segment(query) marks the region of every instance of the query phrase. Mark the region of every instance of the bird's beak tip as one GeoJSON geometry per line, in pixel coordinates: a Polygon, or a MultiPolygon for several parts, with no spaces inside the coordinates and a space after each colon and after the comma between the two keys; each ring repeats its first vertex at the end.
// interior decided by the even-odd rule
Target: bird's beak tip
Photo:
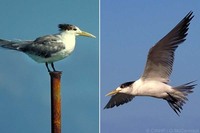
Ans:
{"type": "Polygon", "coordinates": [[[84,31],[83,31],[79,33],[79,35],[88,37],[95,38],[97,37],[92,34],[84,31]]]}
{"type": "Polygon", "coordinates": [[[116,94],[120,91],[117,90],[113,90],[115,91],[112,91],[105,95],[106,96],[111,96],[116,94]]]}
{"type": "Polygon", "coordinates": [[[105,95],[106,97],[111,95],[109,93],[105,95]]]}

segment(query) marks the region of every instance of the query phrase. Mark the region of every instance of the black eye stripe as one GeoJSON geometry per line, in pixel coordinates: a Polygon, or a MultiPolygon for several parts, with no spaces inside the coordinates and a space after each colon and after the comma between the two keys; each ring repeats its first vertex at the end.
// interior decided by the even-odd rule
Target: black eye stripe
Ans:
{"type": "Polygon", "coordinates": [[[128,82],[121,84],[120,88],[124,88],[129,86],[135,82],[136,81],[132,81],[128,82]]]}

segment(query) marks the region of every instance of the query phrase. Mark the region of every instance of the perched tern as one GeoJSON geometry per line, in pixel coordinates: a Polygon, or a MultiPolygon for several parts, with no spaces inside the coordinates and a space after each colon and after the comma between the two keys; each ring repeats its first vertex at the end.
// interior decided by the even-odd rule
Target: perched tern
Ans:
{"type": "Polygon", "coordinates": [[[60,31],[60,33],[51,35],[48,35],[36,38],[34,41],[13,41],[0,39],[0,47],[4,48],[18,51],[23,52],[33,59],[34,60],[39,63],[45,63],[46,66],[48,70],[48,72],[51,72],[47,64],[51,64],[53,71],[56,71],[53,63],[55,62],[63,59],[70,55],[73,51],[75,47],[75,40],[76,36],[82,36],[91,37],[95,38],[95,36],[87,32],[81,30],[76,26],[69,24],[59,24],[58,27],[60,31]]]}
{"type": "Polygon", "coordinates": [[[180,112],[181,114],[182,107],[187,99],[188,94],[193,92],[193,88],[197,85],[193,83],[194,81],[175,87],[173,87],[168,84],[170,75],[171,74],[174,60],[174,54],[176,49],[180,44],[186,40],[185,37],[186,37],[190,22],[194,16],[193,17],[192,12],[189,12],[172,30],[152,47],[149,51],[146,64],[143,75],[139,79],[135,81],[127,82],[122,84],[116,89],[107,94],[106,96],[112,96],[110,100],[104,108],[104,109],[109,108],[113,108],[114,106],[118,106],[131,101],[135,96],[148,96],[166,100],[170,106],[176,113],[178,116],[180,112]]]}

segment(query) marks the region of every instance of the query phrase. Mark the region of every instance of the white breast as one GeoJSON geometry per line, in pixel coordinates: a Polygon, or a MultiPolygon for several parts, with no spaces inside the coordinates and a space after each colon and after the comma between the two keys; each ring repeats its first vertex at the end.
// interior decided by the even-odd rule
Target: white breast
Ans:
{"type": "Polygon", "coordinates": [[[150,96],[159,98],[163,98],[163,97],[167,96],[167,92],[170,92],[172,90],[171,86],[168,85],[159,81],[153,80],[144,80],[140,79],[136,81],[133,85],[133,89],[132,93],[135,95],[142,96],[150,96]]]}

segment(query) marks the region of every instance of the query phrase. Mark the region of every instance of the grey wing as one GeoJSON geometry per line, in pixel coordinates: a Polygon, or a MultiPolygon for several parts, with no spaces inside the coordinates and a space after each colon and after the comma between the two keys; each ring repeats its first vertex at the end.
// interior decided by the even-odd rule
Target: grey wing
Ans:
{"type": "Polygon", "coordinates": [[[115,106],[123,105],[124,104],[131,101],[134,97],[135,96],[123,93],[116,93],[118,94],[113,95],[107,104],[104,108],[104,109],[113,108],[115,106]]]}
{"type": "Polygon", "coordinates": [[[20,50],[29,54],[32,54],[40,56],[46,58],[51,57],[51,55],[56,53],[62,50],[63,49],[65,49],[65,45],[63,43],[59,38],[59,37],[53,35],[49,35],[42,37],[38,38],[32,43],[28,45],[25,45],[19,49],[22,49],[20,50]]]}
{"type": "Polygon", "coordinates": [[[149,78],[161,81],[161,82],[165,82],[167,83],[171,74],[174,60],[174,53],[176,49],[179,45],[180,44],[185,41],[185,37],[187,36],[188,27],[193,17],[192,14],[192,12],[189,12],[170,32],[152,47],[149,51],[149,52],[145,68],[144,72],[142,76],[143,79],[147,79],[149,78]]]}

